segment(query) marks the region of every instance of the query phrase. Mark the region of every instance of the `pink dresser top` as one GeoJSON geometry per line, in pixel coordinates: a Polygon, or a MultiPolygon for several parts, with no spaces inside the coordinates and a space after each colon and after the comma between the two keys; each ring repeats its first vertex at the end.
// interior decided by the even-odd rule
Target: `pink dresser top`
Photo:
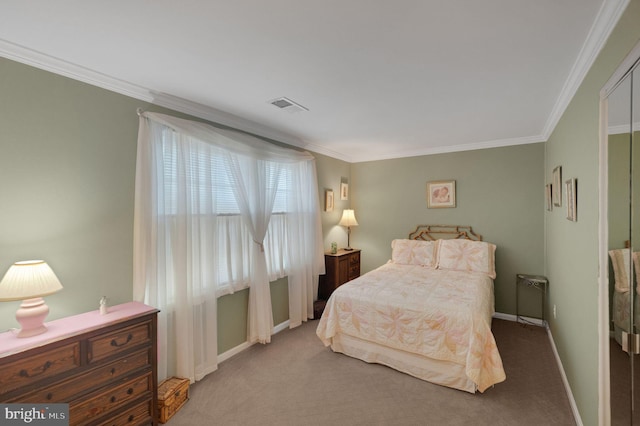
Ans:
{"type": "Polygon", "coordinates": [[[108,325],[126,320],[157,311],[157,309],[138,302],[131,302],[109,307],[106,315],[100,315],[99,310],[84,313],[44,323],[48,329],[45,333],[35,336],[24,338],[18,338],[11,330],[0,334],[0,358],[28,349],[45,345],[49,343],[79,334],[101,328],[108,325]]]}

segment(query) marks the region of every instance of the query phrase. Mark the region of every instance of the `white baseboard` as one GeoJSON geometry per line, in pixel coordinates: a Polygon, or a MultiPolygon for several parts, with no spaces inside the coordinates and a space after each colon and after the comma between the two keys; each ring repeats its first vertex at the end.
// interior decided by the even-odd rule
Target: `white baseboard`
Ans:
{"type": "MultiPolygon", "coordinates": [[[[532,325],[540,326],[542,327],[546,326],[546,322],[543,322],[541,319],[522,316],[520,316],[520,321],[532,325]]],[[[516,320],[516,315],[500,313],[496,312],[493,316],[495,318],[515,322],[516,320]]]]}
{"type": "MultiPolygon", "coordinates": [[[[225,361],[230,358],[239,353],[252,346],[254,344],[247,341],[231,349],[226,351],[223,353],[218,355],[218,363],[225,361]]],[[[276,334],[288,328],[291,321],[287,320],[275,326],[272,330],[272,335],[276,334]]]]}
{"type": "MultiPolygon", "coordinates": [[[[560,358],[550,329],[547,324],[540,319],[524,317],[520,316],[521,320],[524,319],[527,323],[540,326],[544,326],[546,329],[554,356],[556,360],[564,387],[567,394],[573,415],[577,426],[584,426],[574,398],[560,358]]],[[[495,318],[516,322],[516,315],[500,313],[496,312],[493,316],[495,318]]]]}
{"type": "Polygon", "coordinates": [[[577,426],[583,426],[583,423],[573,395],[561,361],[550,329],[547,326],[547,331],[548,335],[555,358],[564,384],[573,414],[575,421],[577,426]]]}

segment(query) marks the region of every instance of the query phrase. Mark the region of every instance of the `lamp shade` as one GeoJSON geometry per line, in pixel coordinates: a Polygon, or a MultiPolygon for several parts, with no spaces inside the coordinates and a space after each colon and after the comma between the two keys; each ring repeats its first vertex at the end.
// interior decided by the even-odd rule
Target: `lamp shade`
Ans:
{"type": "Polygon", "coordinates": [[[344,209],[342,217],[339,223],[340,226],[352,227],[353,226],[358,226],[358,223],[355,217],[354,210],[350,209],[344,209]]]}
{"type": "Polygon", "coordinates": [[[55,293],[63,288],[60,282],[53,271],[46,262],[39,260],[32,260],[13,263],[7,272],[0,283],[0,301],[14,301],[46,296],[55,293]]]}

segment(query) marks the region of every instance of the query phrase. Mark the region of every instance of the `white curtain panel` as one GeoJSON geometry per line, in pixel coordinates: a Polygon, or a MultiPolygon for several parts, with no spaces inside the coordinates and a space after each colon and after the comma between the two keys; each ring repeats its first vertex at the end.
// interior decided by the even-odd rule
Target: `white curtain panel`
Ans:
{"type": "Polygon", "coordinates": [[[324,263],[315,161],[310,154],[280,147],[245,134],[160,114],[145,112],[140,117],[137,160],[134,229],[134,298],[159,308],[159,379],[174,375],[198,380],[217,368],[216,297],[250,286],[248,342],[269,342],[273,327],[269,281],[288,275],[291,328],[313,316],[313,301],[317,293],[318,275],[324,273],[324,263]]]}

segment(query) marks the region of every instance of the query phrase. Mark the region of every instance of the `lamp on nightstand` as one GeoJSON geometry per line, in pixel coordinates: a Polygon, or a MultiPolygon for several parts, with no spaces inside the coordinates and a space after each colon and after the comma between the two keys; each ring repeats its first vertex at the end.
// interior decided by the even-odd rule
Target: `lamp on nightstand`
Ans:
{"type": "Polygon", "coordinates": [[[353,226],[358,226],[358,223],[356,219],[354,214],[354,210],[350,209],[344,209],[342,217],[339,223],[340,226],[347,226],[348,242],[347,247],[344,249],[348,251],[353,250],[350,246],[350,228],[353,226]]]}
{"type": "Polygon", "coordinates": [[[13,301],[22,300],[22,304],[16,313],[16,318],[22,329],[16,335],[20,338],[33,336],[44,333],[47,329],[43,322],[50,310],[41,297],[53,294],[63,288],[60,282],[48,264],[41,260],[31,260],[14,263],[7,272],[0,283],[0,301],[13,301]]]}

